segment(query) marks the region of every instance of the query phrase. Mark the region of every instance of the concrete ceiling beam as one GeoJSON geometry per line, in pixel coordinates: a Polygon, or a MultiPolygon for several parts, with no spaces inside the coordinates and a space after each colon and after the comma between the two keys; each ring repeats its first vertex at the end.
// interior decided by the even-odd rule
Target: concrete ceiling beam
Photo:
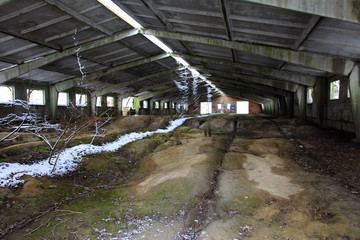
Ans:
{"type": "Polygon", "coordinates": [[[253,95],[247,95],[240,92],[232,91],[228,91],[227,94],[228,96],[236,98],[240,98],[246,100],[260,104],[263,104],[271,100],[271,99],[263,97],[261,97],[253,95]]]}
{"type": "Polygon", "coordinates": [[[231,79],[215,77],[208,77],[209,80],[215,85],[219,88],[222,89],[222,87],[242,88],[255,93],[260,93],[267,94],[271,96],[286,96],[286,91],[284,90],[266,86],[261,86],[254,84],[245,83],[241,81],[231,79]]]}
{"type": "Polygon", "coordinates": [[[300,36],[296,41],[293,47],[294,50],[298,50],[299,48],[306,39],[310,36],[312,32],[314,32],[319,25],[321,18],[322,17],[316,16],[312,16],[309,21],[307,25],[304,29],[300,36]]]}
{"type": "Polygon", "coordinates": [[[177,33],[159,30],[149,29],[141,29],[141,33],[169,39],[192,42],[231,49],[237,50],[250,53],[257,55],[295,64],[328,72],[329,72],[348,76],[355,64],[355,62],[351,60],[338,57],[314,53],[296,51],[289,49],[268,46],[255,44],[231,41],[224,40],[219,38],[207,37],[196,35],[181,33],[177,33]]]}
{"type": "Polygon", "coordinates": [[[57,0],[43,0],[47,3],[56,7],[67,14],[84,23],[87,25],[89,25],[93,28],[109,36],[113,35],[113,32],[103,27],[99,24],[75,11],[65,5],[59,1],[57,0]]]}
{"type": "Polygon", "coordinates": [[[12,36],[10,37],[14,37],[22,39],[31,43],[34,43],[40,46],[45,47],[59,51],[61,50],[61,47],[59,45],[48,42],[45,42],[31,36],[24,36],[20,33],[12,29],[8,29],[2,26],[0,26],[0,32],[12,36]]]}
{"type": "Polygon", "coordinates": [[[95,73],[90,74],[84,77],[85,78],[79,77],[73,78],[62,82],[56,83],[55,86],[58,92],[64,91],[73,87],[78,86],[83,81],[89,82],[90,81],[96,80],[107,74],[108,74],[123,70],[148,63],[162,59],[170,56],[169,54],[165,53],[163,54],[162,54],[143,59],[138,60],[128,63],[111,68],[104,71],[100,71],[95,73]]]}
{"type": "Polygon", "coordinates": [[[243,74],[239,74],[231,72],[226,72],[212,69],[195,67],[198,71],[211,73],[227,77],[235,78],[243,80],[246,83],[250,83],[259,84],[259,88],[261,85],[273,87],[292,92],[296,92],[298,88],[298,84],[291,83],[287,82],[283,82],[270,79],[262,78],[243,74]]]}
{"type": "Polygon", "coordinates": [[[273,97],[267,96],[261,96],[258,94],[247,93],[245,92],[232,89],[228,88],[230,89],[225,89],[224,91],[226,94],[227,95],[234,97],[247,99],[248,100],[253,101],[257,103],[265,103],[274,99],[278,99],[273,97]]]}
{"type": "Polygon", "coordinates": [[[0,71],[0,83],[2,83],[38,68],[65,57],[76,54],[78,52],[82,52],[98,47],[111,43],[118,41],[122,39],[136,35],[139,33],[139,29],[133,29],[129,30],[119,33],[113,35],[113,36],[87,43],[67,49],[63,51],[48,55],[35,60],[31,61],[0,71]]]}
{"type": "Polygon", "coordinates": [[[245,72],[249,72],[256,73],[260,75],[268,76],[272,78],[279,79],[307,86],[314,86],[317,80],[315,77],[309,75],[298,73],[283,70],[279,70],[271,68],[253,65],[249,64],[239,63],[218,59],[206,57],[190,55],[182,54],[177,54],[175,55],[189,60],[197,61],[214,64],[227,66],[235,68],[245,72]]]}
{"type": "Polygon", "coordinates": [[[124,82],[110,86],[107,87],[99,90],[96,94],[98,96],[106,95],[107,94],[117,90],[140,82],[143,81],[150,79],[158,78],[158,77],[169,74],[175,70],[167,70],[165,71],[164,71],[141,77],[137,78],[124,82]]]}
{"type": "MultiPolygon", "coordinates": [[[[46,5],[46,3],[40,2],[33,4],[25,8],[20,9],[12,12],[6,15],[1,16],[0,18],[0,22],[5,21],[18,16],[21,14],[23,14],[37,9],[41,7],[46,5]]],[[[15,0],[0,0],[0,6],[4,5],[13,1],[15,0]]]]}
{"type": "Polygon", "coordinates": [[[159,95],[163,95],[162,94],[174,91],[175,91],[179,90],[175,87],[176,88],[170,88],[162,90],[160,90],[158,91],[145,94],[138,97],[139,101],[142,101],[147,99],[152,98],[159,95]]]}
{"type": "Polygon", "coordinates": [[[358,1],[350,0],[295,0],[280,1],[278,0],[242,0],[244,1],[266,5],[305,13],[310,14],[331,18],[352,22],[356,23],[360,23],[359,13],[360,9],[360,5],[358,1]]]}
{"type": "Polygon", "coordinates": [[[189,14],[206,16],[217,17],[223,17],[223,15],[221,13],[217,12],[204,11],[192,9],[176,7],[168,6],[157,6],[157,9],[160,10],[169,12],[173,12],[189,14]]]}

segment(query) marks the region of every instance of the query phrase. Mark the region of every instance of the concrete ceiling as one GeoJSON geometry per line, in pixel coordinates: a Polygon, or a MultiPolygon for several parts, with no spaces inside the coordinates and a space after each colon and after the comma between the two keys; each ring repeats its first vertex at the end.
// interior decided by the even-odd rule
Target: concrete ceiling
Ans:
{"type": "MultiPolygon", "coordinates": [[[[23,81],[54,85],[59,92],[78,86],[98,91],[98,95],[129,93],[145,98],[150,97],[178,98],[179,94],[173,80],[180,74],[179,65],[172,57],[146,38],[143,34],[157,36],[175,52],[204,75],[226,94],[260,102],[283,96],[288,92],[295,92],[299,85],[312,86],[321,78],[337,75],[348,76],[355,64],[360,58],[360,37],[359,10],[353,0],[311,0],[307,1],[295,0],[282,1],[264,0],[112,0],[145,28],[136,30],[96,0],[0,0],[0,84],[23,81]],[[81,70],[86,76],[82,77],[81,70]]],[[[198,90],[206,99],[207,89],[206,84],[200,84],[198,90]]]]}

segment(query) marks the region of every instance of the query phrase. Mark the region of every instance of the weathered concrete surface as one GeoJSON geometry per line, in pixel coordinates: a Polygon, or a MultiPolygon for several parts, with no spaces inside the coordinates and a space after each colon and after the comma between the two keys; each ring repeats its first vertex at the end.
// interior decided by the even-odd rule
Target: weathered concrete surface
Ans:
{"type": "MultiPolygon", "coordinates": [[[[185,123],[186,126],[178,128],[172,136],[160,134],[151,138],[140,140],[126,146],[124,152],[108,153],[89,157],[80,170],[89,176],[101,177],[118,183],[110,187],[103,182],[98,186],[101,190],[94,190],[83,197],[64,204],[59,210],[45,214],[35,222],[11,235],[11,239],[21,238],[25,235],[30,239],[72,237],[108,239],[201,239],[205,240],[252,239],[356,239],[360,237],[360,198],[355,194],[358,190],[355,185],[353,192],[343,187],[335,178],[347,178],[351,173],[347,170],[345,176],[335,175],[327,175],[322,172],[304,171],[310,167],[299,167],[304,163],[315,166],[330,158],[341,161],[338,166],[346,165],[353,161],[333,156],[320,157],[328,152],[319,147],[330,144],[337,145],[327,138],[316,141],[313,136],[321,136],[323,130],[313,126],[305,125],[300,119],[275,119],[265,115],[247,116],[228,115],[224,117],[194,118],[185,123]],[[204,123],[214,128],[213,137],[205,137],[203,131],[204,123]],[[138,162],[136,171],[129,171],[126,166],[138,162]],[[159,146],[149,156],[143,154],[155,145],[159,146]],[[130,178],[126,184],[120,184],[119,178],[130,178]]],[[[36,198],[49,191],[54,191],[41,186],[54,186],[50,182],[55,181],[60,189],[62,179],[53,180],[40,178],[29,180],[27,185],[21,190],[25,198],[36,198]]],[[[123,121],[129,117],[114,123],[111,128],[119,127],[118,133],[131,123],[123,121]]],[[[76,180],[76,186],[87,182],[82,178],[66,179],[68,184],[76,180]]],[[[1,188],[1,193],[13,198],[16,194],[1,188]]],[[[161,124],[160,118],[151,120],[153,124],[161,124]]],[[[134,124],[139,126],[145,122],[140,120],[134,124]]],[[[92,187],[98,187],[89,178],[92,187]]]]}
{"type": "Polygon", "coordinates": [[[348,21],[356,23],[360,23],[360,6],[358,1],[354,0],[321,0],[323,1],[315,0],[309,0],[305,1],[297,0],[287,1],[265,0],[246,0],[246,1],[268,5],[287,9],[317,15],[332,18],[348,21]]]}
{"type": "Polygon", "coordinates": [[[356,65],[353,70],[349,78],[350,80],[350,94],[351,104],[354,121],[355,129],[356,133],[356,137],[360,142],[360,66],[356,65]]]}

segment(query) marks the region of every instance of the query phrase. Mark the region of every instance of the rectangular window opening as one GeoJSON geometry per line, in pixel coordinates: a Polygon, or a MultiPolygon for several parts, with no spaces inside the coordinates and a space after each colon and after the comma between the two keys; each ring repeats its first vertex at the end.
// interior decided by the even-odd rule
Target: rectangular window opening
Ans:
{"type": "Polygon", "coordinates": [[[200,114],[211,114],[212,112],[212,102],[201,102],[200,105],[200,114]]]}
{"type": "Polygon", "coordinates": [[[159,109],[160,105],[158,101],[156,101],[154,105],[155,109],[159,109]]]}
{"type": "Polygon", "coordinates": [[[148,108],[148,101],[143,101],[143,108],[146,109],[148,108]]]}
{"type": "Polygon", "coordinates": [[[249,102],[247,101],[238,101],[237,100],[236,105],[237,114],[249,114],[249,102]]]}
{"type": "Polygon", "coordinates": [[[340,80],[335,80],[337,81],[332,81],[330,84],[330,100],[335,100],[339,99],[340,85],[340,80]]]}
{"type": "Polygon", "coordinates": [[[14,87],[10,86],[0,86],[0,103],[6,103],[10,102],[14,100],[14,87]]]}
{"type": "Polygon", "coordinates": [[[58,93],[57,106],[69,106],[69,93],[65,92],[60,92],[58,93]]]}
{"type": "Polygon", "coordinates": [[[217,104],[217,109],[220,110],[221,110],[222,106],[221,104],[217,104]]]}
{"type": "Polygon", "coordinates": [[[168,103],[166,101],[164,104],[164,109],[167,109],[168,107],[168,103]]]}
{"type": "Polygon", "coordinates": [[[96,99],[96,107],[101,107],[102,105],[102,97],[101,96],[97,96],[96,99]]]}
{"type": "Polygon", "coordinates": [[[87,104],[87,95],[85,94],[75,94],[75,100],[76,100],[75,102],[76,106],[83,107],[87,106],[88,102],[87,104]]]}
{"type": "Polygon", "coordinates": [[[231,104],[229,102],[227,105],[227,109],[230,110],[231,104]]]}
{"type": "Polygon", "coordinates": [[[312,87],[308,87],[307,90],[307,102],[308,104],[312,104],[313,102],[313,89],[312,87]]]}
{"type": "Polygon", "coordinates": [[[27,102],[31,105],[45,105],[45,91],[43,90],[31,89],[27,89],[27,102]]]}
{"type": "Polygon", "coordinates": [[[133,101],[133,97],[126,97],[128,98],[124,98],[122,101],[122,107],[124,108],[133,109],[134,107],[133,101]]]}
{"type": "Polygon", "coordinates": [[[115,98],[112,96],[107,96],[107,107],[115,107],[115,98]]]}

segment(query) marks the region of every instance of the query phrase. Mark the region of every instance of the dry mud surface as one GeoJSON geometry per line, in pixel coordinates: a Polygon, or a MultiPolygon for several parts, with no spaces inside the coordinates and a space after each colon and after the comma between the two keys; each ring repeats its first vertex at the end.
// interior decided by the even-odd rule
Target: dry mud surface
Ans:
{"type": "MultiPolygon", "coordinates": [[[[227,116],[193,119],[170,134],[161,134],[129,144],[120,151],[89,156],[78,171],[67,177],[30,179],[19,189],[0,188],[2,219],[0,223],[3,233],[12,224],[14,229],[2,237],[8,239],[198,239],[206,240],[265,239],[360,239],[360,199],[359,195],[360,157],[359,146],[351,143],[351,136],[340,132],[320,130],[297,119],[273,119],[266,116],[246,116],[233,115],[227,116]],[[203,129],[212,128],[212,137],[205,137],[203,129]],[[25,221],[21,228],[15,225],[25,221]]],[[[163,125],[164,119],[157,119],[150,123],[147,118],[137,119],[136,128],[147,126],[153,127],[163,125]]],[[[125,122],[116,122],[111,126],[113,133],[132,126],[128,118],[125,122]]]]}

